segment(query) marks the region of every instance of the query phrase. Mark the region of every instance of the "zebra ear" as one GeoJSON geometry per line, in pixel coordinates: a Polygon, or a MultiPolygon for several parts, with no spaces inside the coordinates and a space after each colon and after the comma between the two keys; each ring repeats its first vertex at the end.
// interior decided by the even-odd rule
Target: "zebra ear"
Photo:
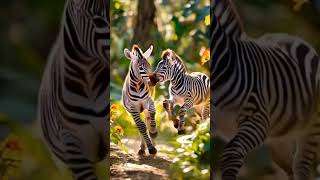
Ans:
{"type": "Polygon", "coordinates": [[[168,52],[168,59],[170,63],[170,64],[174,64],[176,59],[174,52],[172,50],[168,50],[169,54],[168,52]]]}
{"type": "Polygon", "coordinates": [[[153,50],[153,46],[151,45],[148,50],[144,52],[143,57],[146,59],[148,59],[150,56],[153,50]]]}
{"type": "Polygon", "coordinates": [[[131,60],[131,53],[126,47],[124,50],[124,54],[126,57],[127,58],[131,60]]]}
{"type": "Polygon", "coordinates": [[[129,59],[133,61],[137,61],[139,59],[138,56],[131,52],[126,48],[125,47],[124,52],[125,56],[129,59]]]}

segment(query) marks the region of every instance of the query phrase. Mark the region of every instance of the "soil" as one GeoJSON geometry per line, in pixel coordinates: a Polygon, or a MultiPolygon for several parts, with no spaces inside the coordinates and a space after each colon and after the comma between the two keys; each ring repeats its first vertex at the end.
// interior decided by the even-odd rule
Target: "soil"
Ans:
{"type": "Polygon", "coordinates": [[[110,170],[110,176],[112,180],[121,180],[125,179],[140,180],[159,180],[170,179],[170,166],[172,162],[172,158],[167,154],[160,151],[163,150],[172,150],[173,148],[167,145],[161,143],[157,143],[156,147],[158,151],[156,155],[149,155],[146,149],[146,154],[142,156],[138,154],[140,143],[140,139],[123,139],[124,144],[126,145],[129,151],[127,153],[115,144],[111,144],[110,151],[111,149],[110,158],[111,165],[110,170]]]}

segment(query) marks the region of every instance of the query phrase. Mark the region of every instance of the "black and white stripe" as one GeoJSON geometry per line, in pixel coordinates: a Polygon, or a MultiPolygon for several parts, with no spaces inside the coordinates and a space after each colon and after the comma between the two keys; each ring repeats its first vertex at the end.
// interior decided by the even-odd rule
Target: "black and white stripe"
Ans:
{"type": "Polygon", "coordinates": [[[140,155],[146,154],[145,153],[146,144],[150,154],[156,154],[157,150],[154,145],[150,137],[155,138],[157,134],[156,124],[155,120],[155,116],[156,112],[154,103],[152,97],[154,93],[154,87],[149,86],[150,82],[149,74],[151,74],[150,69],[150,65],[147,60],[151,54],[153,49],[153,45],[143,54],[141,50],[137,45],[133,45],[131,52],[127,49],[124,50],[124,53],[127,58],[131,60],[128,73],[126,77],[122,91],[122,98],[123,104],[126,109],[132,116],[140,133],[141,139],[141,144],[139,152],[140,155]],[[146,123],[141,119],[140,115],[141,111],[145,113],[146,123]]]}
{"type": "Polygon", "coordinates": [[[208,118],[209,114],[209,88],[210,84],[208,76],[204,74],[199,72],[195,72],[188,74],[186,68],[181,59],[174,51],[169,49],[164,51],[162,55],[162,60],[158,64],[156,70],[154,71],[157,81],[161,82],[170,81],[169,94],[170,92],[170,99],[163,102],[164,107],[168,113],[169,119],[173,121],[175,126],[178,130],[178,134],[182,134],[185,133],[184,125],[185,123],[185,115],[188,110],[193,107],[203,120],[208,118]],[[176,103],[181,106],[179,113],[179,120],[177,120],[173,108],[176,103]]]}
{"type": "Polygon", "coordinates": [[[214,13],[217,17],[221,26],[225,31],[224,31],[229,37],[238,38],[245,38],[246,36],[243,25],[240,20],[240,18],[236,10],[232,1],[233,0],[221,0],[216,2],[216,7],[217,8],[213,9],[214,13]]]}
{"type": "Polygon", "coordinates": [[[108,118],[109,120],[109,70],[109,50],[110,46],[109,15],[109,2],[105,0],[68,0],[66,3],[61,25],[61,29],[55,44],[49,56],[39,92],[38,105],[39,117],[44,138],[51,151],[71,169],[75,179],[97,179],[95,172],[95,163],[104,159],[108,153],[109,141],[108,118]]]}
{"type": "Polygon", "coordinates": [[[211,56],[210,66],[211,70],[212,97],[211,102],[212,108],[212,122],[215,133],[221,133],[230,138],[230,142],[226,145],[221,159],[222,175],[223,179],[237,179],[238,172],[245,158],[250,151],[263,144],[268,139],[276,137],[291,136],[296,139],[297,149],[292,169],[294,179],[307,179],[311,178],[312,166],[316,159],[317,149],[319,145],[320,131],[319,104],[319,80],[320,70],[319,57],[312,47],[300,39],[291,36],[280,34],[267,35],[257,40],[241,36],[237,38],[226,31],[226,27],[220,23],[219,15],[216,10],[219,5],[224,0],[212,0],[211,5],[211,36],[210,40],[211,56]]]}

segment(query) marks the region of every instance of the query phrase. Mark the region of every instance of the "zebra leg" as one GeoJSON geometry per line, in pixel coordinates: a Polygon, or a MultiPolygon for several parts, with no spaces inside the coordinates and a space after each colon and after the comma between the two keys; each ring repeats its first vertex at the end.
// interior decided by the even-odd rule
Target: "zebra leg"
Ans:
{"type": "Polygon", "coordinates": [[[71,170],[73,173],[75,179],[78,180],[96,180],[98,179],[95,174],[95,164],[84,155],[80,146],[81,143],[79,139],[76,138],[70,131],[66,130],[61,130],[60,134],[61,140],[64,145],[64,155],[65,161],[67,165],[71,170]]]}
{"type": "Polygon", "coordinates": [[[148,134],[146,123],[141,120],[139,112],[131,112],[132,115],[138,129],[146,144],[147,144],[148,150],[150,154],[155,154],[157,153],[157,149],[154,146],[149,135],[149,132],[148,134]]]}
{"type": "Polygon", "coordinates": [[[174,111],[174,101],[172,100],[167,99],[163,101],[163,106],[167,113],[169,118],[169,120],[173,121],[174,126],[177,130],[178,126],[178,124],[179,120],[178,120],[174,111]]]}
{"type": "Polygon", "coordinates": [[[145,155],[146,144],[145,143],[144,138],[140,133],[141,142],[140,146],[140,150],[138,152],[139,155],[145,155]]]}
{"type": "Polygon", "coordinates": [[[149,124],[149,131],[150,135],[152,138],[156,138],[158,133],[157,131],[155,117],[156,112],[154,104],[154,103],[150,98],[149,103],[148,113],[146,115],[147,121],[149,124]]]}
{"type": "Polygon", "coordinates": [[[202,121],[207,119],[209,117],[210,107],[209,101],[208,103],[206,103],[203,107],[201,114],[201,117],[202,121]]]}
{"type": "Polygon", "coordinates": [[[185,134],[185,130],[184,126],[185,122],[185,115],[188,110],[193,106],[193,103],[191,97],[187,97],[184,104],[183,105],[180,109],[179,114],[179,119],[178,130],[178,134],[185,134]]]}
{"type": "Polygon", "coordinates": [[[266,132],[268,125],[269,120],[266,115],[258,112],[257,111],[256,115],[251,116],[244,119],[239,123],[239,130],[232,140],[228,143],[224,149],[221,160],[222,176],[222,180],[236,180],[239,170],[243,164],[244,160],[248,153],[252,151],[255,148],[261,145],[264,141],[266,137],[266,132]]]}
{"type": "Polygon", "coordinates": [[[318,140],[316,136],[316,132],[314,135],[309,135],[302,138],[298,141],[297,146],[297,150],[295,154],[294,162],[293,166],[294,178],[296,180],[306,180],[311,179],[312,171],[316,160],[317,150],[317,149],[319,145],[319,138],[318,140]]]}

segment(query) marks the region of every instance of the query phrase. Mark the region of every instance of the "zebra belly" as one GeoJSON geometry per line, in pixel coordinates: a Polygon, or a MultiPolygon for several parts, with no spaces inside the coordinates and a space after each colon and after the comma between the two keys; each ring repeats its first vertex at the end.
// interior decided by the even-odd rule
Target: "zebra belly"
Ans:
{"type": "MultiPolygon", "coordinates": [[[[185,102],[185,96],[172,96],[173,101],[180,106],[182,106],[185,102]]],[[[193,99],[193,105],[196,106],[202,106],[206,104],[208,102],[205,100],[200,100],[194,101],[193,99]]]]}
{"type": "Polygon", "coordinates": [[[173,96],[173,99],[176,105],[177,103],[180,107],[181,106],[183,105],[185,101],[185,97],[183,96],[173,96]]]}
{"type": "Polygon", "coordinates": [[[150,97],[142,99],[138,101],[130,101],[130,99],[124,96],[123,97],[123,104],[126,110],[129,112],[133,109],[132,108],[133,106],[135,110],[141,113],[144,109],[148,109],[149,108],[149,104],[148,102],[150,97]]]}

